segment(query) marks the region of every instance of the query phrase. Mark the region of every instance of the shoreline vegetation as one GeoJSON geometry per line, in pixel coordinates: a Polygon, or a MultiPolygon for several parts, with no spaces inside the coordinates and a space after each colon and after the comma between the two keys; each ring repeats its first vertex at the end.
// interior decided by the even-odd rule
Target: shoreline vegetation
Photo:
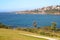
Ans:
{"type": "Polygon", "coordinates": [[[5,25],[1,23],[0,24],[0,28],[11,29],[23,31],[27,32],[36,33],[36,34],[45,36],[55,38],[60,38],[60,28],[57,28],[56,25],[57,25],[56,22],[52,22],[51,25],[51,26],[39,27],[37,27],[37,22],[35,20],[33,23],[33,28],[24,28],[18,27],[14,28],[10,26],[5,25]]]}

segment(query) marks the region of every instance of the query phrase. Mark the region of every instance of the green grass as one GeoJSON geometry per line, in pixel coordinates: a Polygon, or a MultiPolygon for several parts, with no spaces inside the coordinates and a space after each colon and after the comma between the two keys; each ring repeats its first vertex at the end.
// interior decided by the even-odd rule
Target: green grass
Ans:
{"type": "Polygon", "coordinates": [[[26,36],[18,33],[26,33],[24,32],[15,30],[7,29],[1,29],[0,27],[0,40],[47,40],[42,38],[37,38],[29,36],[26,36]]]}

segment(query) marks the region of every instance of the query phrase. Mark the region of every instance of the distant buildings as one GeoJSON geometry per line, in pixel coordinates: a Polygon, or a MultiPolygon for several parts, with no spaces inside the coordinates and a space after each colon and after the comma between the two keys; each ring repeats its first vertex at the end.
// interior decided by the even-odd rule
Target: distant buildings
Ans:
{"type": "Polygon", "coordinates": [[[19,14],[45,14],[49,13],[56,14],[60,14],[60,5],[55,5],[57,6],[51,6],[40,8],[35,9],[31,10],[19,11],[16,12],[19,14]]]}

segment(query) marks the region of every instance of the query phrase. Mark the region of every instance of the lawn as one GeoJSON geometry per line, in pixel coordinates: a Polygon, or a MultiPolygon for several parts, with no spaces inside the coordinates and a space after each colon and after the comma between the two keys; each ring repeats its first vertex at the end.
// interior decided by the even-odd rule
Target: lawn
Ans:
{"type": "Polygon", "coordinates": [[[32,37],[30,36],[26,36],[22,34],[18,34],[21,33],[26,33],[24,32],[15,30],[9,29],[4,29],[0,28],[0,40],[45,40],[47,39],[39,38],[32,37]]]}

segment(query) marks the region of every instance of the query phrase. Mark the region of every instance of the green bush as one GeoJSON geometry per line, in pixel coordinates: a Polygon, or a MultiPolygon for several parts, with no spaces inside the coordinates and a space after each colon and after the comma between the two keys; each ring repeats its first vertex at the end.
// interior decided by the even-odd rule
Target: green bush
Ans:
{"type": "Polygon", "coordinates": [[[45,35],[45,32],[40,32],[41,35],[45,35]]]}

